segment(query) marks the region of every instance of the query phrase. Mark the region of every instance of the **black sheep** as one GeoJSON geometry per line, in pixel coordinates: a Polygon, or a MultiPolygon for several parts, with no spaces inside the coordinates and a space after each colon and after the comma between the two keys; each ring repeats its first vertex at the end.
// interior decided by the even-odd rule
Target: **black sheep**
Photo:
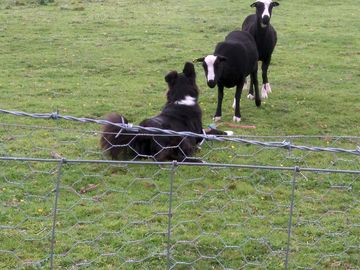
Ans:
{"type": "Polygon", "coordinates": [[[214,118],[215,122],[221,120],[222,110],[223,91],[224,87],[230,88],[236,86],[236,89],[234,102],[235,114],[233,118],[234,122],[241,122],[240,105],[240,100],[242,89],[247,75],[251,75],[251,83],[255,88],[255,102],[257,106],[261,105],[259,93],[257,76],[258,62],[258,54],[255,41],[252,35],[244,31],[232,31],[226,36],[225,41],[218,43],[213,54],[193,61],[202,62],[206,77],[208,86],[211,88],[218,86],[218,100],[216,112],[214,118]]]}
{"type": "MultiPolygon", "coordinates": [[[[249,15],[244,21],[242,25],[242,30],[250,33],[254,37],[258,51],[259,57],[259,61],[262,61],[262,78],[263,82],[262,91],[262,98],[267,98],[269,93],[271,93],[271,87],[267,75],[269,64],[270,66],[271,57],[277,42],[277,34],[274,28],[270,23],[270,19],[272,14],[273,7],[279,6],[279,2],[272,2],[272,0],[258,0],[250,6],[252,7],[256,7],[256,14],[249,15]]],[[[253,98],[253,91],[251,85],[248,98],[253,98]]]]}

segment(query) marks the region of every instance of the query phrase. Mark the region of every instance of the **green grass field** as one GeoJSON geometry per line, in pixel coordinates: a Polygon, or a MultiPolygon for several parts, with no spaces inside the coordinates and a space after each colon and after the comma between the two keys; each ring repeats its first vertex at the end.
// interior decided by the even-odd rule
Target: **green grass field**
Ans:
{"type": "MultiPolygon", "coordinates": [[[[160,111],[165,101],[165,74],[171,70],[181,70],[185,62],[211,53],[216,43],[222,40],[229,31],[240,27],[245,16],[255,11],[249,7],[252,1],[98,0],[57,0],[44,6],[30,0],[1,0],[0,5],[0,109],[42,113],[58,112],[63,115],[101,119],[109,112],[118,111],[135,123],[160,111]]],[[[321,138],[293,138],[292,142],[299,145],[356,149],[360,141],[360,99],[360,23],[354,1],[280,1],[280,7],[274,9],[272,23],[278,31],[278,41],[268,75],[274,91],[259,109],[242,93],[242,125],[255,125],[257,129],[233,129],[237,135],[256,136],[321,135],[321,138]],[[334,136],[355,136],[349,139],[338,139],[334,136]]],[[[175,169],[171,247],[171,269],[284,269],[293,171],[213,167],[179,167],[175,169]]],[[[54,262],[55,269],[166,269],[169,179],[172,170],[167,166],[84,164],[64,164],[61,179],[54,262]]],[[[292,236],[290,248],[289,269],[359,269],[360,216],[359,195],[359,174],[334,174],[311,172],[296,173],[297,182],[292,236]]],[[[58,163],[1,161],[0,166],[0,269],[48,269],[55,184],[58,176],[58,163]]],[[[0,157],[22,157],[52,159],[54,152],[68,159],[98,160],[104,158],[98,147],[100,126],[60,120],[43,120],[0,114],[0,157]]],[[[206,161],[220,163],[327,169],[360,170],[360,157],[353,155],[283,150],[232,143],[206,142],[197,155],[206,161]]],[[[207,88],[201,65],[196,67],[204,125],[211,124],[215,110],[217,91],[207,88]]],[[[226,90],[223,106],[223,129],[233,116],[232,104],[234,89],[226,90]]]]}

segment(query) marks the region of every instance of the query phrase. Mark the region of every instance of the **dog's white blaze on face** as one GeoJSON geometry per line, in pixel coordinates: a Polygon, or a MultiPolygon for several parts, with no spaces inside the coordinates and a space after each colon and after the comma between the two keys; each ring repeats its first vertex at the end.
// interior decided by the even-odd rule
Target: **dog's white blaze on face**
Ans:
{"type": "Polygon", "coordinates": [[[208,72],[207,77],[207,81],[210,81],[215,79],[215,77],[214,64],[217,58],[217,56],[212,55],[208,55],[204,60],[207,66],[208,72]]]}
{"type": "Polygon", "coordinates": [[[185,98],[181,100],[175,102],[175,104],[189,106],[194,106],[196,103],[196,99],[193,97],[188,95],[186,96],[185,97],[185,98]]]}

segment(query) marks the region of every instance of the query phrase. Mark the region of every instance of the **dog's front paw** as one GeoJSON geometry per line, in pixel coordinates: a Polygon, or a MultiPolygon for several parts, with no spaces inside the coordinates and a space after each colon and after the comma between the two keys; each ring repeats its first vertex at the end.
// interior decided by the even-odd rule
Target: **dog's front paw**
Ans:
{"type": "Polygon", "coordinates": [[[234,134],[234,132],[232,131],[224,131],[224,133],[228,136],[233,136],[234,134]]]}

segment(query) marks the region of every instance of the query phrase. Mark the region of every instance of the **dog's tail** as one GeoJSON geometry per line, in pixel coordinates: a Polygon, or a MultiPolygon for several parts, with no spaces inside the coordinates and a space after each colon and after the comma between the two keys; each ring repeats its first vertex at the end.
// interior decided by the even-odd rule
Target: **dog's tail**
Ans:
{"type": "MultiPolygon", "coordinates": [[[[100,145],[103,151],[107,154],[113,159],[119,159],[125,157],[131,156],[131,151],[129,145],[132,141],[136,135],[129,132],[125,130],[118,126],[111,124],[106,124],[103,128],[101,137],[100,141],[100,145]]],[[[112,113],[107,116],[107,119],[109,122],[121,124],[128,124],[128,120],[123,116],[115,113],[112,113]]]]}

